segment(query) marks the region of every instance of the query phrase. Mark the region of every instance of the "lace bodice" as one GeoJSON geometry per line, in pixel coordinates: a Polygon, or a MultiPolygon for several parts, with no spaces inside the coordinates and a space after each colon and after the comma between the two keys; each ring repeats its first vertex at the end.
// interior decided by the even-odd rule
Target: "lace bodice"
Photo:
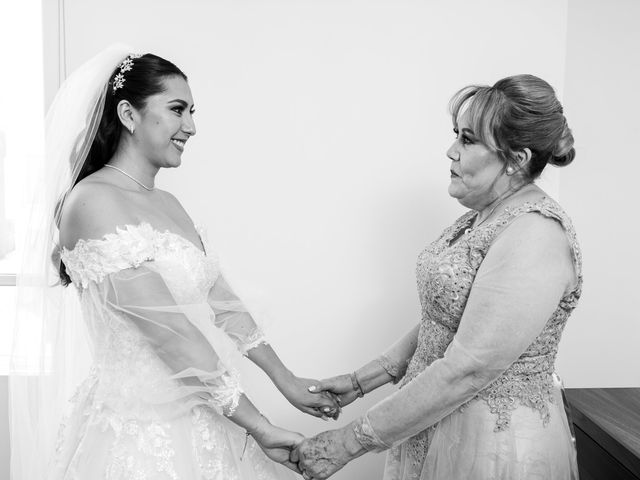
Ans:
{"type": "Polygon", "coordinates": [[[242,353],[265,342],[264,336],[224,278],[203,233],[199,231],[204,251],[183,237],[168,231],[159,231],[147,223],[122,227],[100,239],[80,240],[72,250],[63,249],[61,257],[79,293],[83,316],[89,331],[94,361],[90,376],[81,384],[72,400],[72,415],[62,423],[56,455],[57,478],[80,480],[97,475],[108,480],[137,479],[236,479],[245,478],[268,479],[285,478],[263,454],[253,441],[249,439],[243,465],[237,461],[237,450],[242,447],[243,433],[223,416],[232,414],[242,393],[237,369],[242,353]]]}
{"type": "Polygon", "coordinates": [[[461,217],[419,255],[417,266],[417,282],[422,311],[422,317],[417,347],[400,387],[407,384],[428,366],[443,356],[455,335],[477,272],[496,236],[517,217],[534,211],[560,222],[567,234],[573,255],[578,281],[575,289],[563,297],[541,332],[520,357],[498,378],[475,396],[487,403],[492,413],[496,414],[496,431],[508,429],[510,420],[510,412],[520,404],[535,408],[540,412],[543,422],[547,422],[549,417],[549,403],[553,401],[552,393],[554,364],[562,331],[580,296],[582,280],[582,263],[580,251],[571,221],[558,204],[547,197],[536,203],[526,203],[518,207],[508,209],[494,221],[474,229],[468,229],[476,213],[471,211],[461,217]]]}
{"type": "Polygon", "coordinates": [[[178,234],[157,230],[147,223],[120,228],[100,239],[80,240],[72,250],[63,249],[61,257],[73,282],[78,288],[83,313],[91,338],[94,359],[95,397],[97,403],[139,419],[151,419],[179,414],[204,401],[200,396],[208,399],[210,405],[219,410],[234,410],[241,393],[236,366],[243,351],[264,341],[264,337],[237,299],[226,290],[220,294],[220,301],[212,297],[221,278],[217,259],[210,254],[203,239],[204,251],[178,234]],[[200,389],[187,386],[196,376],[200,389]],[[185,358],[185,352],[199,356],[194,360],[185,358]],[[224,320],[229,314],[235,317],[231,323],[224,320]],[[248,320],[237,320],[243,314],[248,320]]]}
{"type": "Polygon", "coordinates": [[[215,257],[208,255],[183,237],[168,230],[162,232],[155,229],[148,223],[144,222],[138,225],[127,225],[122,228],[116,228],[116,232],[107,234],[102,239],[79,240],[72,250],[63,249],[61,257],[74,284],[81,290],[86,289],[91,282],[99,283],[109,274],[131,267],[136,268],[148,261],[154,261],[165,264],[168,269],[174,269],[175,273],[170,276],[178,280],[175,291],[180,297],[203,300],[219,274],[215,257]]]}

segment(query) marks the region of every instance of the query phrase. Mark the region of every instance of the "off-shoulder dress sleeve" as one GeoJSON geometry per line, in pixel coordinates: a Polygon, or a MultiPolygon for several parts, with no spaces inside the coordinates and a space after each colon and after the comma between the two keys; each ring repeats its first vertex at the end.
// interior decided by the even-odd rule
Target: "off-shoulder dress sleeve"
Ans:
{"type": "MultiPolygon", "coordinates": [[[[156,231],[143,227],[128,227],[97,241],[82,241],[71,251],[63,251],[62,258],[74,283],[79,288],[84,311],[90,325],[107,325],[110,330],[111,351],[119,349],[126,354],[127,350],[150,351],[158,361],[145,363],[139,368],[148,368],[149,389],[143,393],[150,404],[161,405],[180,403],[190,408],[200,404],[209,406],[226,415],[232,414],[238,404],[241,393],[236,366],[241,357],[234,343],[216,323],[215,313],[207,301],[206,295],[186,294],[179,290],[180,278],[186,274],[186,268],[165,254],[160,255],[163,244],[156,231]]],[[[141,352],[133,351],[127,355],[137,355],[141,352]]]]}

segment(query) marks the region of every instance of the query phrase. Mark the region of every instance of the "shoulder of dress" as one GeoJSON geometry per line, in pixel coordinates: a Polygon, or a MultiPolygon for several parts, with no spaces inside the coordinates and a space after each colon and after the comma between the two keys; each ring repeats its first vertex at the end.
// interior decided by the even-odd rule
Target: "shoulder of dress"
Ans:
{"type": "Polygon", "coordinates": [[[582,277],[582,255],[574,226],[572,220],[559,203],[550,197],[544,197],[535,202],[526,202],[518,206],[506,209],[505,213],[499,221],[502,225],[506,225],[522,215],[530,213],[537,213],[545,217],[556,220],[562,227],[566,233],[572,252],[574,261],[576,265],[579,277],[582,277]]]}
{"type": "Polygon", "coordinates": [[[85,289],[91,281],[99,282],[107,275],[128,268],[137,268],[144,262],[153,260],[156,256],[158,233],[150,224],[144,222],[136,225],[125,225],[121,227],[116,227],[115,232],[105,234],[102,238],[90,239],[80,239],[70,251],[63,247],[61,257],[73,282],[85,289]]]}

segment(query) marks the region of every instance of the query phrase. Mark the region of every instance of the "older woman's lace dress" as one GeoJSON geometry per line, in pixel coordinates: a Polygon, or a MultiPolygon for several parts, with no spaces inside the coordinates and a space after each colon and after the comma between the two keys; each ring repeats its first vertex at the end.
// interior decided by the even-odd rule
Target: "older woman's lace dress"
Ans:
{"type": "MultiPolygon", "coordinates": [[[[562,331],[579,298],[582,282],[581,255],[572,224],[558,204],[548,198],[534,204],[526,203],[516,208],[507,209],[496,221],[469,230],[476,212],[469,212],[460,218],[420,254],[417,266],[417,278],[422,314],[417,347],[396,395],[401,395],[405,387],[453,348],[460,359],[461,345],[452,345],[479,268],[494,241],[514,220],[527,213],[535,212],[559,222],[565,231],[571,248],[577,281],[575,289],[562,297],[540,333],[515,362],[505,366],[495,380],[462,405],[454,408],[453,412],[417,435],[390,448],[385,469],[385,480],[457,480],[461,479],[476,480],[572,479],[577,477],[575,446],[563,405],[560,382],[554,372],[554,364],[562,331]]],[[[378,439],[373,439],[373,448],[384,449],[378,439]]],[[[473,360],[475,353],[465,352],[473,360]]]]}
{"type": "Polygon", "coordinates": [[[245,433],[222,414],[234,412],[241,392],[236,367],[244,352],[264,342],[264,337],[221,276],[215,259],[182,237],[169,231],[161,232],[143,222],[135,226],[129,225],[100,239],[79,241],[72,251],[63,250],[62,258],[79,293],[83,313],[91,339],[94,363],[90,375],[79,388],[73,399],[73,408],[61,430],[51,479],[82,480],[94,479],[111,480],[272,480],[294,477],[289,471],[269,460],[250,437],[243,456],[245,433]]]}

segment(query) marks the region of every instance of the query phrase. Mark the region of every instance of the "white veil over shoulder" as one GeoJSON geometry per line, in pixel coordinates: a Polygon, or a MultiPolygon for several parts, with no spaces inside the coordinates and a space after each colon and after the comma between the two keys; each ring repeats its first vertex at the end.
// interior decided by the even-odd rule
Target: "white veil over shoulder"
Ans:
{"type": "Polygon", "coordinates": [[[58,427],[74,388],[87,373],[90,363],[90,353],[75,288],[63,288],[59,282],[58,226],[61,202],[74,184],[83,166],[101,119],[110,76],[115,69],[133,49],[122,44],[110,46],[72,73],[61,86],[47,114],[46,121],[44,164],[35,170],[32,180],[35,194],[25,234],[24,252],[17,279],[18,301],[10,368],[11,480],[44,480],[55,448],[58,427]]]}

